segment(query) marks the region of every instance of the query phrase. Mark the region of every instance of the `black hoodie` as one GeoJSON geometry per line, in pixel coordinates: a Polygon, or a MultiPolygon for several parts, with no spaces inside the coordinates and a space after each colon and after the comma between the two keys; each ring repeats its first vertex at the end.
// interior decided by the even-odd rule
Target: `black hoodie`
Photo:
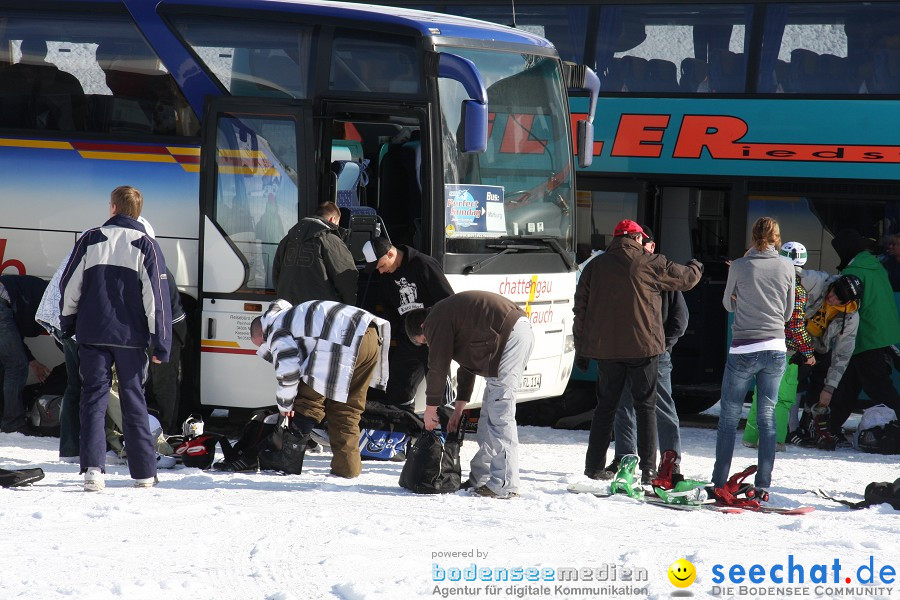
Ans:
{"type": "Polygon", "coordinates": [[[406,245],[400,245],[397,249],[403,252],[403,261],[394,272],[380,275],[381,297],[387,309],[386,318],[390,321],[393,331],[404,331],[403,326],[404,315],[411,310],[430,307],[454,293],[439,264],[435,259],[406,245]]]}
{"type": "Polygon", "coordinates": [[[299,221],[280,242],[273,260],[272,274],[278,297],[294,305],[311,300],[329,300],[355,306],[358,274],[352,255],[340,235],[337,227],[318,217],[308,217],[299,221]]]}

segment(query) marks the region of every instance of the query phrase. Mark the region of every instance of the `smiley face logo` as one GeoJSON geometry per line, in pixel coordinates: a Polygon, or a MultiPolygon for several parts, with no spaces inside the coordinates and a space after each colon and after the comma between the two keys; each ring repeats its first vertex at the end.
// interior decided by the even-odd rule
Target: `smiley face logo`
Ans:
{"type": "Polygon", "coordinates": [[[682,558],[671,564],[667,572],[670,582],[675,586],[679,588],[685,588],[691,585],[694,581],[696,577],[696,570],[693,564],[686,559],[682,558]]]}

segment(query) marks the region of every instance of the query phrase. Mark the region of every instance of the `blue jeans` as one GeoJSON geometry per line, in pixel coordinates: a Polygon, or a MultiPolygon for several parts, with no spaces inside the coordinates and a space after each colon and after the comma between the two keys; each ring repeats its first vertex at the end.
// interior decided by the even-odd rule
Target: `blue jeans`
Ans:
{"type": "Polygon", "coordinates": [[[774,411],[779,385],[786,366],[786,353],[782,351],[762,351],[743,354],[728,354],[722,385],[716,447],[716,457],[712,478],[714,485],[720,487],[726,483],[730,473],[736,433],[746,395],[755,378],[757,387],[757,424],[759,432],[758,465],[755,481],[755,487],[768,488],[771,484],[771,477],[775,456],[776,430],[774,411]]]}
{"type": "MultiPolygon", "coordinates": [[[[681,453],[680,438],[680,425],[672,395],[671,373],[673,369],[670,352],[664,351],[658,358],[658,372],[656,410],[658,445],[660,453],[669,449],[674,450],[678,458],[675,462],[680,462],[681,453]]],[[[637,453],[636,428],[636,420],[634,406],[629,383],[626,378],[626,384],[616,413],[614,426],[615,440],[615,457],[620,458],[625,455],[637,453]]]]}
{"type": "Polygon", "coordinates": [[[79,370],[78,346],[74,339],[70,337],[62,340],[61,344],[63,348],[67,375],[67,382],[60,412],[60,434],[59,457],[78,457],[80,453],[80,412],[81,380],[79,370]]]}
{"type": "Polygon", "coordinates": [[[29,360],[24,348],[23,338],[16,325],[14,314],[10,306],[4,301],[0,300],[0,382],[2,382],[3,404],[2,419],[0,419],[0,429],[5,432],[17,431],[25,425],[24,404],[22,394],[28,375],[29,360]]]}

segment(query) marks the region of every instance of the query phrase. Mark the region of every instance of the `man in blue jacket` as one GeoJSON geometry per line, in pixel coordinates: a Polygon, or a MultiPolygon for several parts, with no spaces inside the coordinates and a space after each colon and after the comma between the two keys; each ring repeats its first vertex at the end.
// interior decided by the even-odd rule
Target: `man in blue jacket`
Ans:
{"type": "Polygon", "coordinates": [[[146,348],[152,347],[152,362],[159,363],[168,361],[172,331],[172,313],[164,258],[159,246],[138,220],[143,206],[142,194],[131,186],[120,186],[111,193],[110,218],[100,227],[86,231],[76,244],[60,279],[60,328],[64,335],[76,334],[79,344],[80,371],[82,376],[80,461],[85,491],[101,491],[104,486],[106,444],[104,422],[113,364],[117,371],[125,437],[128,448],[128,467],[137,487],[150,487],[156,484],[156,452],[149,427],[143,387],[147,366],[146,348]]]}

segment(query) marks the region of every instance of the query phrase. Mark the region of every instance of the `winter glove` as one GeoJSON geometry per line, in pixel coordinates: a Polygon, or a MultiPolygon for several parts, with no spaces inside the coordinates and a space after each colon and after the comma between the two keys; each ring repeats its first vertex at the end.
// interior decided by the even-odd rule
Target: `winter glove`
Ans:
{"type": "Polygon", "coordinates": [[[576,368],[582,371],[588,371],[590,364],[590,359],[582,356],[576,356],[574,363],[576,368]]]}

